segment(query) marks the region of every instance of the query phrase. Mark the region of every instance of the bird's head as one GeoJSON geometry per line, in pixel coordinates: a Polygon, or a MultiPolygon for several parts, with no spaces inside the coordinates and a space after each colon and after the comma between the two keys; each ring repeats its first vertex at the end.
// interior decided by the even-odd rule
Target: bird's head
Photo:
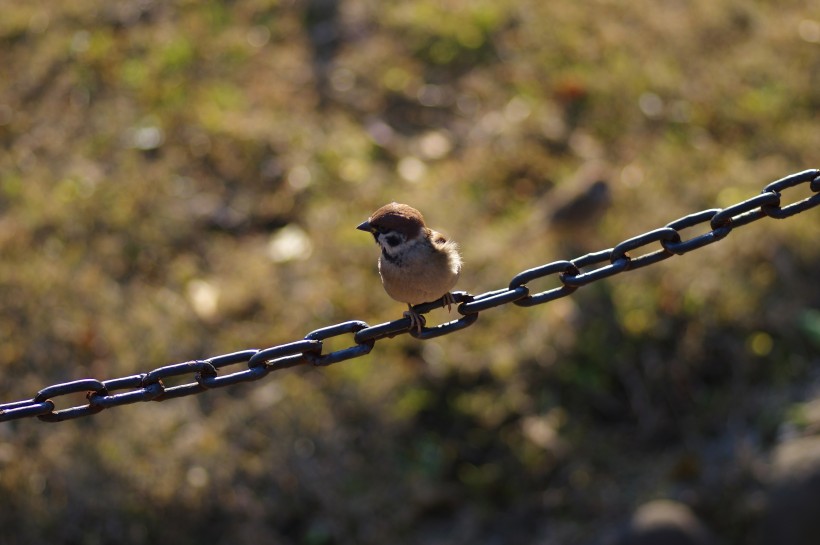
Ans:
{"type": "Polygon", "coordinates": [[[393,202],[379,208],[370,216],[368,220],[358,225],[357,229],[371,233],[384,252],[393,255],[405,244],[421,237],[426,228],[422,214],[417,210],[408,205],[393,202]]]}

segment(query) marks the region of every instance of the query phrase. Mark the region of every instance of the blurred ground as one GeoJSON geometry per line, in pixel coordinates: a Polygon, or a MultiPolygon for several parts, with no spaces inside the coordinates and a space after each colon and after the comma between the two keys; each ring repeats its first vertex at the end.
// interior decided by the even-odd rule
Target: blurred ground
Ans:
{"type": "MultiPolygon", "coordinates": [[[[0,26],[0,401],[28,398],[45,385],[89,376],[103,379],[143,372],[164,364],[291,341],[318,327],[354,318],[374,324],[399,317],[403,309],[379,287],[372,240],[353,227],[390,199],[414,204],[436,228],[460,241],[467,266],[459,288],[476,294],[505,286],[522,269],[599,249],[704,208],[725,206],[754,195],[769,181],[819,164],[820,3],[789,1],[630,2],[275,0],[0,2],[0,26]]],[[[279,544],[468,543],[598,544],[629,538],[649,500],[678,502],[672,511],[721,543],[778,544],[784,528],[807,528],[788,519],[817,520],[817,501],[800,502],[806,513],[782,503],[799,492],[816,499],[820,324],[818,211],[781,221],[764,219],[698,252],[597,284],[546,306],[489,311],[469,330],[425,343],[404,337],[380,343],[368,357],[324,369],[288,369],[262,381],[179,400],[118,408],[78,421],[49,425],[32,419],[0,425],[0,520],[3,543],[275,543],[279,544]]]]}

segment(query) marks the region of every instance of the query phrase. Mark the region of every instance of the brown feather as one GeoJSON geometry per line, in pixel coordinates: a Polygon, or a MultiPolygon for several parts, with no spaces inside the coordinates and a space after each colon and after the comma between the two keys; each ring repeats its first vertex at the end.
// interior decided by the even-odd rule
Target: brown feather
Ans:
{"type": "Polygon", "coordinates": [[[424,219],[421,213],[409,205],[393,202],[383,206],[374,212],[369,219],[368,223],[373,226],[390,230],[394,230],[404,235],[407,239],[414,238],[420,234],[425,225],[424,219]]]}

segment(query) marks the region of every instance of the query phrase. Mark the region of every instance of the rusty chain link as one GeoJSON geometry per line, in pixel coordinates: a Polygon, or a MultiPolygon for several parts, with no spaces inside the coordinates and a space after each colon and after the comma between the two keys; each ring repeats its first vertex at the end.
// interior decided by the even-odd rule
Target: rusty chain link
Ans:
{"type": "MultiPolygon", "coordinates": [[[[48,386],[39,391],[32,399],[0,404],[0,422],[34,416],[46,422],[56,422],[94,414],[111,407],[146,401],[159,401],[201,393],[206,390],[261,379],[273,371],[304,364],[324,366],[369,354],[378,340],[406,333],[419,339],[429,339],[464,329],[477,321],[480,312],[509,303],[526,307],[542,304],[567,296],[583,286],[617,274],[651,265],[677,255],[682,255],[723,239],[733,230],[765,217],[782,219],[820,205],[820,170],[812,169],[790,175],[767,185],[759,195],[723,209],[709,209],[680,218],[662,227],[628,239],[609,249],[591,253],[568,261],[560,260],[526,270],[513,277],[508,287],[476,295],[460,291],[453,294],[461,318],[433,327],[425,327],[419,332],[411,328],[409,317],[372,326],[362,321],[347,321],[313,331],[300,340],[263,349],[250,349],[199,360],[162,366],[149,372],[108,380],[84,379],[48,386]],[[813,195],[785,206],[781,206],[781,191],[807,183],[813,195]],[[85,392],[88,404],[57,410],[53,398],[85,392]],[[323,352],[324,340],[352,334],[352,346],[327,353],[323,352]],[[532,295],[528,283],[556,275],[559,286],[532,295]],[[708,223],[709,231],[684,240],[680,231],[708,223]],[[176,386],[164,386],[163,379],[192,375],[193,381],[176,386]],[[244,363],[247,368],[221,375],[221,369],[244,363]],[[661,247],[634,257],[629,253],[646,249],[654,244],[661,247]]],[[[413,309],[422,314],[445,305],[441,300],[417,305],[413,309]]]]}

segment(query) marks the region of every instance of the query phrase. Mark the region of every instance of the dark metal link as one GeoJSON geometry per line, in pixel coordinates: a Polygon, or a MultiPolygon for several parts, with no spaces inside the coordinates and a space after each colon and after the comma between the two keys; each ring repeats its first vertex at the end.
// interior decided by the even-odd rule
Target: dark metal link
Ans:
{"type": "MultiPolygon", "coordinates": [[[[815,169],[811,169],[789,176],[785,177],[770,184],[764,188],[763,192],[773,192],[779,194],[784,189],[793,187],[803,183],[809,182],[811,191],[816,193],[820,192],[820,170],[815,169]]],[[[764,213],[770,217],[777,219],[783,219],[804,211],[820,204],[820,194],[819,193],[781,208],[778,201],[777,206],[771,205],[767,205],[762,207],[764,213]]]]}
{"type": "MultiPolygon", "coordinates": [[[[365,355],[371,351],[376,341],[371,339],[348,348],[338,350],[325,355],[310,353],[305,354],[309,362],[315,366],[326,366],[349,359],[365,355]]],[[[367,328],[369,325],[362,321],[348,321],[316,330],[308,334],[304,339],[322,341],[329,338],[342,335],[348,333],[355,333],[367,328]]]]}
{"type": "MultiPolygon", "coordinates": [[[[139,374],[112,379],[104,381],[102,382],[108,392],[123,389],[137,388],[142,386],[144,378],[147,374],[139,374]]],[[[101,395],[100,393],[95,395],[101,395]]]]}
{"type": "MultiPolygon", "coordinates": [[[[281,368],[282,366],[276,363],[283,360],[288,356],[298,356],[300,362],[308,363],[305,354],[310,353],[320,353],[322,349],[322,344],[321,340],[315,340],[305,339],[257,351],[247,359],[249,368],[264,365],[273,368],[281,368]]],[[[215,366],[219,367],[216,362],[215,366]]]]}
{"type": "Polygon", "coordinates": [[[163,379],[173,377],[193,374],[202,370],[205,364],[210,365],[206,362],[198,360],[168,365],[152,370],[143,377],[142,386],[160,382],[163,379]]]}
{"type": "MultiPolygon", "coordinates": [[[[416,305],[413,306],[413,310],[419,313],[426,313],[432,310],[445,307],[448,303],[444,296],[435,301],[416,305]]],[[[474,296],[464,291],[450,292],[452,302],[457,304],[470,301],[481,296],[474,296]]]]}
{"type": "MultiPolygon", "coordinates": [[[[213,358],[205,361],[206,365],[194,375],[197,383],[206,388],[214,388],[256,380],[265,377],[270,370],[263,359],[258,365],[251,366],[250,361],[261,351],[247,350],[213,358]],[[248,369],[224,375],[218,377],[217,370],[222,367],[243,362],[248,362],[248,369]]],[[[293,353],[283,349],[282,352],[293,353]]]]}
{"type": "MultiPolygon", "coordinates": [[[[441,336],[467,327],[476,322],[478,316],[475,312],[464,316],[461,318],[432,327],[422,327],[420,331],[410,328],[410,318],[405,318],[401,320],[406,326],[405,331],[415,338],[425,340],[441,336]]],[[[413,310],[418,313],[422,314],[437,308],[442,308],[451,304],[444,296],[438,300],[413,306],[413,310]]],[[[453,303],[458,304],[467,303],[484,295],[474,296],[463,291],[458,291],[450,293],[450,299],[453,303]]]]}
{"type": "Polygon", "coordinates": [[[524,285],[513,288],[503,289],[485,293],[476,297],[471,301],[461,303],[458,307],[458,312],[464,315],[475,313],[497,307],[508,303],[517,301],[529,295],[529,289],[524,285]]]}
{"type": "Polygon", "coordinates": [[[410,329],[409,334],[417,339],[426,340],[454,332],[468,327],[477,321],[479,313],[472,313],[462,316],[464,317],[433,327],[423,327],[421,333],[410,329]]]}
{"type": "MultiPolygon", "coordinates": [[[[725,225],[716,229],[684,241],[679,242],[661,241],[662,246],[666,249],[678,255],[681,255],[710,244],[722,239],[730,233],[732,229],[731,225],[725,225]]],[[[667,224],[667,227],[678,231],[698,225],[702,223],[710,222],[715,215],[720,212],[720,209],[709,209],[686,216],[667,224]]]]}
{"type": "Polygon", "coordinates": [[[766,217],[785,218],[820,205],[820,169],[811,169],[790,175],[767,185],[759,195],[723,209],[704,210],[678,219],[663,227],[630,238],[609,249],[591,253],[569,261],[559,260],[523,271],[514,276],[508,287],[476,295],[461,291],[452,293],[450,301],[445,298],[414,306],[413,311],[423,314],[454,302],[462,317],[433,327],[422,327],[420,332],[412,328],[408,317],[372,326],[362,321],[344,322],[310,332],[304,339],[259,350],[249,349],[208,358],[163,366],[148,372],[109,380],[83,379],[49,386],[39,391],[33,399],[0,404],[0,422],[35,416],[44,421],[55,422],[90,415],[111,407],[146,401],[159,401],[196,394],[211,389],[261,379],[273,371],[305,364],[324,366],[368,354],[379,340],[407,333],[418,339],[431,339],[466,328],[476,322],[481,312],[510,303],[525,307],[546,303],[567,296],[580,287],[620,273],[657,263],[675,255],[681,255],[723,239],[734,229],[766,217]],[[782,192],[805,183],[815,195],[781,207],[782,192]],[[57,410],[52,398],[84,392],[89,404],[57,410]],[[325,340],[352,333],[355,345],[322,355],[325,340]],[[529,283],[556,274],[561,285],[532,295],[529,283]],[[707,223],[710,231],[685,240],[681,239],[681,231],[707,223]],[[190,376],[192,381],[171,388],[163,384],[164,378],[190,376]],[[661,248],[632,258],[629,253],[654,243],[660,243],[661,248]],[[245,363],[246,369],[220,375],[220,371],[229,366],[245,363]]]}
{"type": "Polygon", "coordinates": [[[204,368],[207,362],[198,360],[168,365],[152,370],[143,377],[142,385],[145,387],[153,386],[161,392],[152,400],[161,401],[196,394],[205,390],[205,387],[197,382],[193,382],[171,387],[166,387],[163,383],[161,379],[198,373],[204,368]]]}
{"type": "Polygon", "coordinates": [[[209,366],[213,370],[213,366],[208,362],[200,360],[191,361],[164,366],[153,370],[146,374],[142,383],[145,388],[151,385],[157,385],[161,388],[162,392],[153,399],[156,401],[161,401],[196,394],[203,391],[207,388],[198,382],[193,382],[171,387],[165,387],[161,380],[167,378],[200,373],[209,366]]]}
{"type": "Polygon", "coordinates": [[[579,270],[586,267],[609,261],[609,264],[589,271],[576,274],[566,273],[562,273],[558,276],[564,284],[576,287],[581,287],[588,284],[614,275],[626,270],[629,264],[629,259],[625,258],[612,259],[613,249],[602,250],[602,251],[591,253],[571,261],[579,270]]]}
{"type": "Polygon", "coordinates": [[[289,368],[299,365],[310,363],[306,354],[317,354],[321,352],[323,343],[319,340],[302,340],[260,351],[256,356],[252,357],[248,365],[252,367],[258,365],[257,358],[261,354],[265,361],[267,366],[273,370],[289,368]]]}
{"type": "Polygon", "coordinates": [[[40,416],[44,414],[50,413],[54,410],[55,406],[51,400],[47,400],[43,402],[37,403],[30,400],[24,400],[0,405],[0,422],[27,417],[40,416]]]}
{"type": "Polygon", "coordinates": [[[88,396],[89,404],[106,408],[140,402],[153,400],[163,392],[163,387],[159,382],[143,387],[141,385],[145,375],[141,374],[108,381],[103,381],[109,394],[105,395],[96,393],[92,393],[88,396]],[[120,389],[134,389],[133,391],[116,394],[109,393],[120,389]]]}
{"type": "Polygon", "coordinates": [[[778,206],[780,201],[780,194],[772,192],[764,192],[756,196],[726,208],[715,214],[710,221],[710,225],[713,230],[728,226],[732,228],[744,225],[765,217],[766,213],[760,208],[763,206],[778,206]]]}
{"type": "MultiPolygon", "coordinates": [[[[75,393],[89,393],[107,394],[107,390],[105,386],[101,381],[94,379],[81,379],[79,380],[53,385],[40,390],[34,398],[34,403],[40,403],[55,397],[67,395],[75,393]]],[[[55,422],[94,414],[103,410],[102,406],[87,405],[77,406],[69,408],[38,415],[38,418],[44,421],[55,422]]]]}
{"type": "MultiPolygon", "coordinates": [[[[229,365],[233,365],[239,363],[247,362],[249,367],[255,366],[250,363],[263,351],[252,349],[245,350],[206,359],[216,369],[220,369],[229,365]]],[[[290,354],[294,352],[288,352],[286,349],[297,343],[291,343],[287,345],[282,345],[276,348],[282,349],[284,353],[290,354]]],[[[258,364],[260,365],[264,364],[264,360],[258,364]]]]}
{"type": "MultiPolygon", "coordinates": [[[[817,206],[820,202],[820,194],[817,194],[781,208],[769,209],[765,209],[764,212],[770,217],[777,219],[783,219],[817,206]]],[[[820,189],[813,189],[813,191],[820,191],[820,189]]],[[[817,183],[818,187],[820,187],[820,182],[817,183]]]]}
{"type": "MultiPolygon", "coordinates": [[[[538,267],[526,270],[520,273],[513,278],[509,285],[509,289],[514,290],[534,280],[555,274],[563,274],[578,275],[581,271],[575,264],[569,261],[562,260],[554,262],[538,267]]],[[[572,286],[563,283],[560,287],[555,288],[522,298],[513,302],[519,306],[528,307],[552,301],[566,296],[574,292],[578,287],[572,286]]]]}
{"type": "Polygon", "coordinates": [[[820,191],[820,169],[810,169],[789,175],[770,183],[764,187],[763,192],[773,192],[780,193],[782,190],[796,186],[806,182],[811,182],[812,190],[814,192],[820,191]]]}
{"type": "Polygon", "coordinates": [[[364,343],[368,341],[376,341],[385,338],[392,338],[401,333],[408,333],[409,329],[409,318],[400,319],[373,326],[368,327],[355,333],[354,338],[354,342],[359,343],[364,343]]]}
{"type": "Polygon", "coordinates": [[[615,262],[626,258],[629,262],[627,268],[629,270],[633,270],[665,260],[674,255],[671,251],[664,247],[662,249],[633,258],[628,255],[628,252],[655,242],[680,242],[680,234],[675,230],[668,227],[664,227],[633,237],[622,242],[613,249],[610,259],[615,262]]]}
{"type": "Polygon", "coordinates": [[[244,370],[221,376],[215,374],[197,373],[195,376],[197,383],[206,388],[216,388],[246,382],[254,381],[265,377],[272,368],[265,366],[258,366],[244,370]]]}
{"type": "Polygon", "coordinates": [[[162,392],[152,400],[159,402],[200,393],[208,389],[197,382],[194,382],[172,387],[165,387],[160,383],[154,383],[154,385],[158,385],[162,390],[162,392]]]}

